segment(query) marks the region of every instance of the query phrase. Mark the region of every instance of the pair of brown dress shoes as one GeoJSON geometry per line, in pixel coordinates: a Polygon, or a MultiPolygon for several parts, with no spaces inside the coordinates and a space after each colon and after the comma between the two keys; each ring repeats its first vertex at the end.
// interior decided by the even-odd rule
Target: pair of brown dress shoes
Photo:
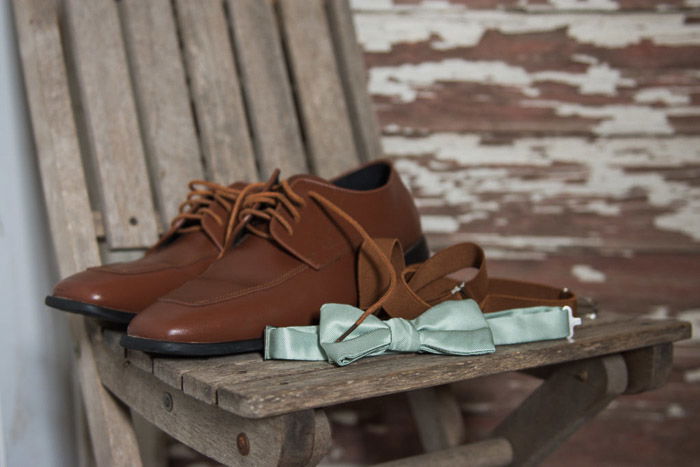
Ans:
{"type": "Polygon", "coordinates": [[[190,183],[191,191],[167,233],[140,260],[91,268],[60,281],[45,302],[52,307],[119,323],[130,323],[121,344],[128,348],[156,353],[195,356],[227,354],[261,350],[264,327],[314,324],[322,304],[332,302],[358,305],[358,253],[364,237],[397,239],[409,264],[427,260],[428,249],[422,233],[418,214],[410,194],[389,162],[378,161],[329,181],[310,175],[297,175],[279,182],[276,172],[266,183],[237,183],[227,186],[206,182],[190,183]]]}

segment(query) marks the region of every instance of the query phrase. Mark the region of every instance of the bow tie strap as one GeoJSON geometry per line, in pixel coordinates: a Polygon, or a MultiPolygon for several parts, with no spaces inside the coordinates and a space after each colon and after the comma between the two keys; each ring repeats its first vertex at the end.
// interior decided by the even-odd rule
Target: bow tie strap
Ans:
{"type": "Polygon", "coordinates": [[[495,345],[511,344],[572,337],[574,325],[580,324],[580,319],[573,317],[569,307],[536,307],[498,312],[484,315],[474,300],[452,300],[437,304],[412,321],[395,317],[384,322],[371,314],[339,343],[338,338],[365,313],[361,310],[349,305],[327,304],[322,307],[320,326],[303,326],[280,328],[268,326],[265,332],[265,359],[308,360],[325,360],[343,366],[365,357],[378,355],[389,352],[414,352],[453,355],[477,355],[495,352],[495,345]]]}

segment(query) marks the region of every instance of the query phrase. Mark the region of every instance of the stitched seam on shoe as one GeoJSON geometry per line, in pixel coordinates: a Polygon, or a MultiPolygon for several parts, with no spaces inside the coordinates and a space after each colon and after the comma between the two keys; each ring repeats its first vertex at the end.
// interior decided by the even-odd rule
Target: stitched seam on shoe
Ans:
{"type": "MultiPolygon", "coordinates": [[[[158,273],[167,270],[178,270],[187,268],[203,262],[210,262],[214,261],[216,257],[214,254],[194,261],[193,262],[181,265],[172,265],[165,263],[160,263],[164,266],[157,268],[149,268],[145,267],[137,268],[132,271],[122,271],[109,269],[105,269],[101,266],[87,268],[90,270],[97,272],[101,272],[125,276],[144,274],[158,273]]],[[[109,264],[104,266],[110,266],[109,264]]]]}
{"type": "Polygon", "coordinates": [[[162,302],[173,303],[177,304],[198,306],[205,305],[209,305],[236,298],[252,293],[267,289],[278,285],[282,283],[309,268],[306,264],[302,264],[291,270],[274,280],[267,283],[247,288],[239,291],[231,292],[215,297],[203,300],[192,302],[175,299],[162,298],[158,301],[162,302]]]}

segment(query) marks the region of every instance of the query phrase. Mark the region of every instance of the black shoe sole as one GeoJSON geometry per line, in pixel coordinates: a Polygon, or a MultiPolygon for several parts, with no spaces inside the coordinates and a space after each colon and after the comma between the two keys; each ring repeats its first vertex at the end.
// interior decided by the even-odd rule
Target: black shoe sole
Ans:
{"type": "MultiPolygon", "coordinates": [[[[119,343],[127,349],[143,351],[154,354],[188,357],[199,357],[218,356],[260,351],[264,350],[264,343],[262,338],[239,341],[207,343],[189,343],[165,341],[131,336],[124,334],[119,343]]],[[[410,247],[405,254],[405,260],[407,264],[413,264],[427,260],[429,256],[429,250],[425,238],[421,237],[419,241],[410,247]]]]}
{"type": "Polygon", "coordinates": [[[264,347],[262,338],[248,340],[228,342],[204,343],[187,343],[163,341],[137,337],[126,335],[121,336],[120,345],[128,349],[141,351],[153,354],[188,357],[210,357],[253,352],[262,351],[264,347]]]}
{"type": "Polygon", "coordinates": [[[52,296],[45,297],[45,304],[50,307],[63,311],[82,315],[118,324],[128,324],[137,314],[107,308],[92,304],[85,303],[64,298],[52,296]]]}

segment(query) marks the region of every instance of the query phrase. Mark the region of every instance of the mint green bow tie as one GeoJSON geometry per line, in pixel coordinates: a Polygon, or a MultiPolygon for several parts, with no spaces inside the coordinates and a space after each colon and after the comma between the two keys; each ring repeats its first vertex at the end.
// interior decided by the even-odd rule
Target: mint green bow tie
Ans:
{"type": "Polygon", "coordinates": [[[447,301],[432,307],[413,320],[398,318],[382,320],[371,314],[341,342],[334,342],[363,315],[363,311],[353,306],[340,304],[326,304],[322,306],[319,326],[267,327],[265,331],[265,359],[308,360],[325,360],[343,366],[365,357],[379,355],[386,352],[416,352],[451,355],[477,355],[495,352],[495,345],[501,345],[571,337],[573,333],[573,327],[582,321],[578,318],[573,318],[570,307],[537,307],[509,310],[484,315],[475,301],[468,299],[447,301]]]}

